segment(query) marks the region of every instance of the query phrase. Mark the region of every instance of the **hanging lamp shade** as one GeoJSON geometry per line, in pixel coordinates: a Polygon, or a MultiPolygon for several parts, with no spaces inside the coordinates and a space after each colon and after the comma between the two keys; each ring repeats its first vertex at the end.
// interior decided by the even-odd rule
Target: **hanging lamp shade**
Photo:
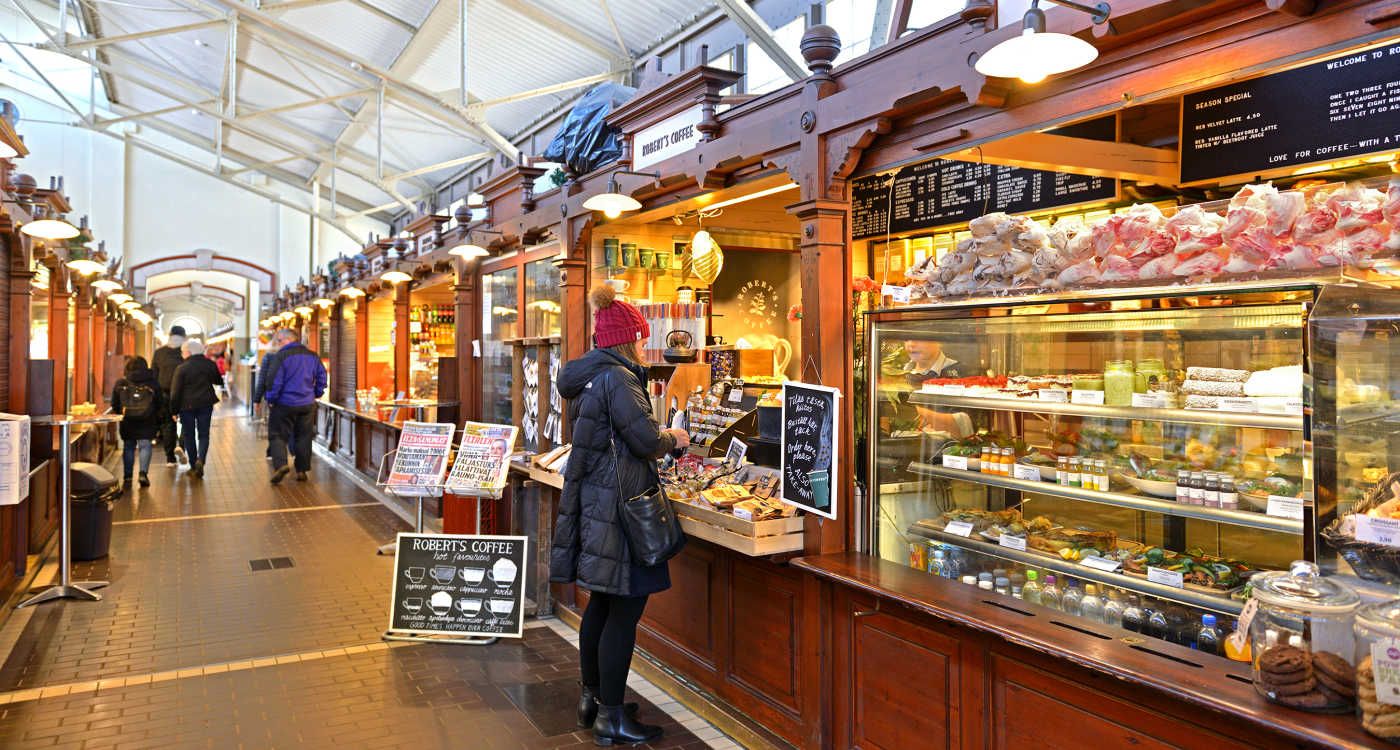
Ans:
{"type": "Polygon", "coordinates": [[[622,192],[619,183],[614,176],[609,181],[606,192],[592,196],[582,204],[585,209],[602,212],[608,219],[615,219],[625,212],[638,210],[642,207],[640,202],[622,192]]]}
{"type": "Polygon", "coordinates": [[[391,284],[397,284],[413,280],[411,275],[395,267],[384,272],[381,276],[381,280],[391,284]]]}
{"type": "Polygon", "coordinates": [[[108,296],[109,301],[120,306],[134,299],[131,295],[124,292],[117,292],[108,296]]]}
{"type": "Polygon", "coordinates": [[[101,273],[105,270],[106,266],[103,264],[90,258],[82,257],[69,259],[65,264],[69,269],[82,276],[92,276],[101,273]]]}
{"type": "Polygon", "coordinates": [[[122,283],[113,279],[104,278],[94,281],[90,286],[102,293],[114,292],[122,289],[122,283]]]}
{"type": "Polygon", "coordinates": [[[479,245],[469,242],[465,242],[450,249],[447,254],[466,259],[471,259],[485,257],[490,254],[487,249],[479,245]]]}
{"type": "Polygon", "coordinates": [[[298,315],[305,317],[311,316],[314,312],[313,308],[307,305],[300,305],[294,308],[294,312],[298,315]]]}
{"type": "Polygon", "coordinates": [[[129,312],[141,309],[141,304],[133,299],[124,302],[119,305],[122,310],[129,312]]]}
{"type": "Polygon", "coordinates": [[[690,246],[690,251],[692,267],[697,277],[707,284],[713,284],[722,270],[724,258],[722,250],[707,230],[700,229],[693,235],[690,246]]]}
{"type": "Polygon", "coordinates": [[[65,240],[79,236],[80,230],[63,219],[41,219],[26,223],[21,228],[21,232],[29,236],[46,240],[65,240]]]}
{"type": "Polygon", "coordinates": [[[328,309],[335,304],[333,300],[328,297],[322,296],[312,301],[312,304],[323,309],[328,309]]]}
{"type": "Polygon", "coordinates": [[[366,293],[358,287],[351,286],[340,290],[338,295],[346,298],[353,299],[365,296],[366,293]]]}
{"type": "Polygon", "coordinates": [[[983,75],[1006,78],[1017,78],[1026,83],[1038,83],[1050,75],[1062,73],[1088,65],[1098,57],[1098,50],[1091,44],[1077,37],[1065,34],[1046,32],[1044,12],[1034,7],[1026,12],[1021,35],[1002,41],[977,59],[974,68],[983,75]]]}

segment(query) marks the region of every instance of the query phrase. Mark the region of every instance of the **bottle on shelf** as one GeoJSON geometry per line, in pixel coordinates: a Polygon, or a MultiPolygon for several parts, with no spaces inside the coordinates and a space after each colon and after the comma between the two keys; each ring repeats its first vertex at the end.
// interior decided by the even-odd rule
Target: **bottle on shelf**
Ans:
{"type": "Polygon", "coordinates": [[[1044,583],[1040,592],[1041,604],[1052,609],[1061,610],[1061,596],[1060,591],[1056,584],[1056,577],[1053,575],[1047,575],[1044,583]]]}
{"type": "Polygon", "coordinates": [[[1001,476],[1012,476],[1015,459],[1014,449],[1009,447],[1001,449],[1001,476]]]}
{"type": "Polygon", "coordinates": [[[1060,456],[1057,460],[1057,483],[1063,486],[1068,484],[1069,460],[1067,456],[1060,456]]]}
{"type": "Polygon", "coordinates": [[[1220,504],[1220,508],[1224,510],[1238,510],[1238,495],[1233,476],[1227,475],[1223,475],[1220,481],[1219,496],[1220,504]]]}
{"type": "Polygon", "coordinates": [[[1101,621],[1105,624],[1116,627],[1123,627],[1124,604],[1120,594],[1117,590],[1110,590],[1103,604],[1101,621]]]}
{"type": "Polygon", "coordinates": [[[1061,599],[1061,608],[1065,613],[1075,616],[1081,615],[1081,604],[1085,593],[1080,588],[1077,580],[1069,579],[1066,583],[1064,592],[1061,599]]]}
{"type": "Polygon", "coordinates": [[[1223,640],[1217,624],[1217,617],[1213,614],[1203,614],[1201,621],[1201,626],[1196,634],[1194,647],[1204,652],[1218,655],[1222,654],[1221,645],[1223,640]]]}
{"type": "Polygon", "coordinates": [[[1107,492],[1110,490],[1110,481],[1106,459],[1096,459],[1095,464],[1095,472],[1098,485],[1097,490],[1107,492]]]}
{"type": "Polygon", "coordinates": [[[1122,610],[1121,626],[1125,629],[1134,632],[1143,632],[1146,625],[1146,618],[1138,595],[1134,594],[1129,597],[1127,605],[1122,610]]]}
{"type": "Polygon", "coordinates": [[[1190,480],[1191,472],[1188,470],[1182,469],[1177,471],[1176,488],[1176,502],[1183,504],[1190,504],[1190,480]]]}
{"type": "Polygon", "coordinates": [[[995,468],[991,462],[991,448],[988,446],[982,446],[980,453],[980,460],[979,469],[981,473],[991,474],[995,472],[995,468]]]}
{"type": "Polygon", "coordinates": [[[994,581],[995,591],[999,594],[1006,595],[1010,595],[1011,591],[1009,578],[1005,576],[995,577],[994,581]]]}
{"type": "Polygon", "coordinates": [[[1210,508],[1220,508],[1219,488],[1220,486],[1218,476],[1212,472],[1206,472],[1203,484],[1203,506],[1210,508]]]}
{"type": "Polygon", "coordinates": [[[1161,601],[1152,603],[1146,614],[1146,633],[1153,637],[1167,641],[1172,633],[1168,614],[1165,606],[1161,601]]]}
{"type": "Polygon", "coordinates": [[[1092,583],[1087,583],[1084,588],[1084,595],[1080,602],[1080,616],[1093,622],[1102,622],[1104,600],[1099,596],[1098,587],[1092,583]]]}
{"type": "Polygon", "coordinates": [[[1065,485],[1071,487],[1080,487],[1081,463],[1080,458],[1071,456],[1068,462],[1068,470],[1065,485]]]}
{"type": "Polygon", "coordinates": [[[1204,506],[1204,477],[1203,472],[1192,472],[1189,485],[1190,491],[1190,504],[1197,506],[1204,506]]]}
{"type": "Polygon", "coordinates": [[[1023,600],[1031,604],[1042,604],[1041,591],[1041,585],[1038,580],[1040,574],[1035,570],[1027,570],[1025,574],[1026,582],[1022,588],[1022,596],[1023,600]]]}

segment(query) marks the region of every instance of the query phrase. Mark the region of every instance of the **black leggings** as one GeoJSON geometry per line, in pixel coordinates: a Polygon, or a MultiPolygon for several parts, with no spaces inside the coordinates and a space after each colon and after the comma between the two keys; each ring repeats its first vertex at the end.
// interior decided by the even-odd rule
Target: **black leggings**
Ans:
{"type": "Polygon", "coordinates": [[[619,707],[623,702],[627,676],[635,645],[636,629],[649,597],[628,597],[592,592],[582,619],[579,642],[582,681],[584,685],[596,688],[599,704],[619,707]]]}

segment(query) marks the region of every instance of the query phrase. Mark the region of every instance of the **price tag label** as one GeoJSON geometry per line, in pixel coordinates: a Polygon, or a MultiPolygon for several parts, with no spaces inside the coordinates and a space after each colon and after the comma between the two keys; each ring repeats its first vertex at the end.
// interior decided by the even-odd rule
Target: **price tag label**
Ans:
{"type": "Polygon", "coordinates": [[[1184,588],[1184,580],[1183,573],[1179,571],[1175,571],[1149,566],[1147,570],[1148,581],[1176,588],[1184,588]]]}
{"type": "Polygon", "coordinates": [[[729,392],[728,397],[728,401],[731,403],[742,403],[744,387],[742,381],[734,385],[729,392]]]}
{"type": "Polygon", "coordinates": [[[1258,599],[1251,598],[1245,604],[1238,619],[1235,630],[1228,638],[1235,651],[1242,652],[1247,641],[1250,625],[1257,612],[1258,606],[1258,599]]]}
{"type": "Polygon", "coordinates": [[[964,470],[968,470],[969,466],[967,457],[959,456],[955,456],[944,454],[942,458],[943,467],[964,470]]]}
{"type": "Polygon", "coordinates": [[[1244,397],[1221,397],[1218,402],[1217,409],[1221,411],[1240,413],[1255,413],[1258,407],[1252,398],[1244,397]]]}
{"type": "Polygon", "coordinates": [[[1304,502],[1301,498],[1293,498],[1271,495],[1267,499],[1266,511],[1267,515],[1299,520],[1303,520],[1304,502]]]}
{"type": "Polygon", "coordinates": [[[1378,702],[1393,705],[1400,705],[1400,639],[1386,638],[1372,643],[1371,648],[1372,666],[1378,702]]]}
{"type": "Polygon", "coordinates": [[[1361,514],[1354,514],[1355,536],[1358,541],[1380,544],[1395,547],[1400,547],[1400,519],[1376,518],[1361,514]]]}
{"type": "Polygon", "coordinates": [[[1086,567],[1104,572],[1117,572],[1122,565],[1119,561],[1097,556],[1092,556],[1086,558],[1079,563],[1086,567]]]}
{"type": "Polygon", "coordinates": [[[1018,463],[1013,465],[1013,474],[1014,478],[1033,481],[1041,481],[1040,467],[1025,465],[1018,463]]]}
{"type": "Polygon", "coordinates": [[[1304,407],[1302,399],[1290,399],[1285,402],[1284,409],[1286,413],[1292,414],[1303,415],[1304,407]]]}
{"type": "Polygon", "coordinates": [[[1038,399],[1042,401],[1057,403],[1067,403],[1069,392],[1061,389],[1038,389],[1038,399]]]}
{"type": "Polygon", "coordinates": [[[1094,390],[1075,390],[1071,392],[1071,403],[1083,405],[1104,405],[1104,391],[1094,390]]]}
{"type": "Polygon", "coordinates": [[[1026,551],[1027,543],[1026,538],[1022,536],[1017,536],[1006,534],[1002,534],[999,539],[999,543],[1001,547],[1022,551],[1026,551]]]}
{"type": "Polygon", "coordinates": [[[966,538],[970,536],[973,530],[973,523],[964,521],[954,521],[948,523],[945,527],[945,532],[954,535],[966,538]]]}
{"type": "Polygon", "coordinates": [[[1134,393],[1132,397],[1132,406],[1138,408],[1166,408],[1167,404],[1167,400],[1165,395],[1156,393],[1134,393]]]}
{"type": "Polygon", "coordinates": [[[892,301],[898,303],[906,304],[910,302],[912,298],[912,287],[886,284],[881,287],[881,295],[891,297],[892,301]]]}

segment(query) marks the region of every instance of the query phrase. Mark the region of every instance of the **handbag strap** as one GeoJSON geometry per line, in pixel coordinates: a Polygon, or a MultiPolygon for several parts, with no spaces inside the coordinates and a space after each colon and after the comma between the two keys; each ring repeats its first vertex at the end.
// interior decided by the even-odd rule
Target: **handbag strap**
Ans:
{"type": "MultiPolygon", "coordinates": [[[[622,490],[620,480],[620,457],[616,448],[617,432],[613,421],[609,402],[604,398],[604,410],[607,416],[609,431],[609,447],[614,460],[614,477],[620,503],[627,500],[622,490]]],[[[654,459],[647,462],[651,469],[657,483],[660,483],[659,473],[656,468],[654,459]]],[[[606,372],[607,386],[612,387],[614,370],[610,369],[606,372]]]]}

